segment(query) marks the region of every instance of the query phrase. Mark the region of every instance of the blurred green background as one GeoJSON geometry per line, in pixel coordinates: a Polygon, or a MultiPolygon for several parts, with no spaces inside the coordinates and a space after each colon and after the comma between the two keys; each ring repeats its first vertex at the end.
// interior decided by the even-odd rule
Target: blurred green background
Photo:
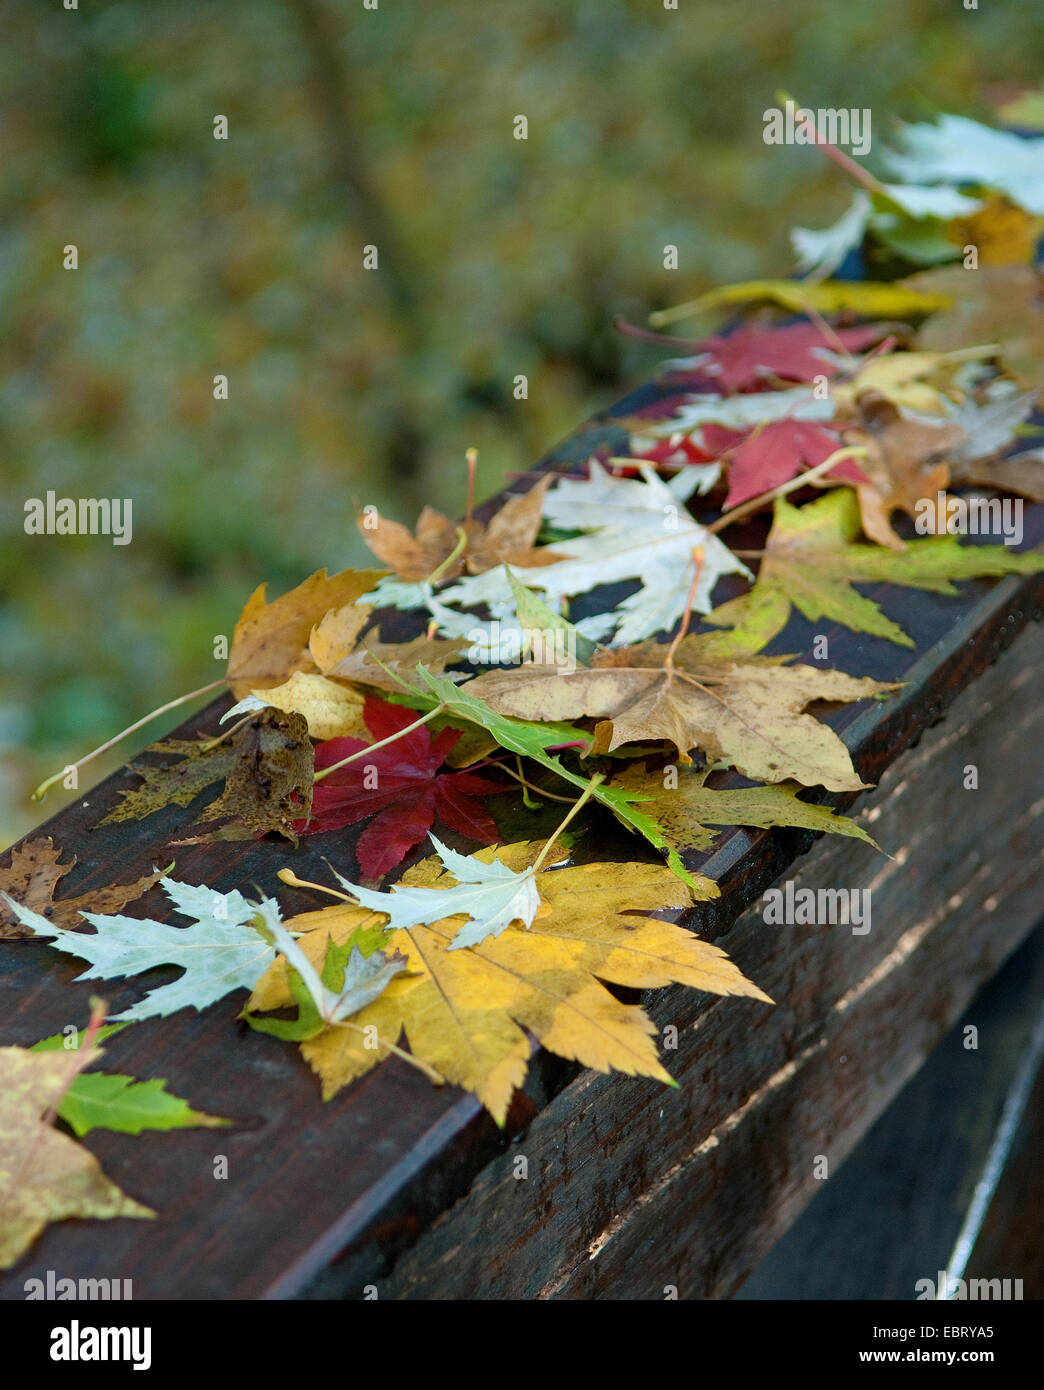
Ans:
{"type": "MultiPolygon", "coordinates": [[[[658,353],[613,334],[614,313],[635,320],[719,282],[790,271],[789,225],[825,226],[848,202],[841,175],[812,149],[765,146],[761,114],[784,88],[806,106],[871,107],[877,142],[895,118],[923,119],[943,109],[989,118],[992,102],[1040,79],[1044,46],[1037,0],[964,9],[959,0],[777,0],[752,6],[661,0],[384,0],[372,11],[359,0],[87,0],[71,12],[57,0],[1,0],[0,450],[4,483],[0,504],[0,845],[72,798],[60,789],[40,808],[27,801],[31,786],[152,707],[221,675],[212,648],[260,579],[276,594],[315,568],[363,562],[353,510],[369,502],[409,522],[425,500],[456,514],[463,508],[463,450],[480,448],[480,492],[488,493],[650,369],[658,353]],[[133,498],[134,541],[24,535],[24,500],[50,490],[66,496],[133,498]],[[379,245],[380,270],[363,270],[365,244],[379,245]],[[62,247],[78,245],[80,269],[62,269],[62,247]],[[679,246],[680,269],[663,270],[664,244],[679,246]],[[213,400],[213,376],[229,376],[229,400],[213,400]],[[229,140],[212,138],[214,115],[228,116],[229,140]],[[528,376],[529,400],[512,398],[515,375],[528,376]],[[512,138],[515,115],[528,116],[528,141],[512,138]]],[[[178,721],[170,715],[83,773],[83,788],[178,721]]]]}

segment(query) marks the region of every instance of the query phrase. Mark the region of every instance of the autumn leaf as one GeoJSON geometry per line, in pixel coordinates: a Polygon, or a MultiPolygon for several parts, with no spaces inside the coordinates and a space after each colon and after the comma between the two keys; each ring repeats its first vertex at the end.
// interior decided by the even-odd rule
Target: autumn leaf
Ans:
{"type": "Polygon", "coordinates": [[[1022,387],[1039,390],[1044,386],[1044,278],[1032,267],[983,267],[973,272],[958,266],[946,266],[915,275],[903,283],[912,290],[949,295],[952,304],[945,311],[934,313],[919,329],[916,342],[922,349],[945,352],[959,349],[971,344],[996,344],[1004,367],[1022,387]]]}
{"type": "MultiPolygon", "coordinates": [[[[250,597],[235,626],[228,662],[227,681],[237,700],[256,689],[280,685],[296,671],[310,669],[313,663],[307,652],[312,629],[332,610],[354,609],[358,598],[374,587],[385,572],[345,570],[330,577],[324,569],[316,572],[295,588],[270,603],[266,601],[266,585],[262,584],[250,597]]],[[[356,609],[360,629],[369,618],[370,612],[356,609]]]]}
{"type": "Polygon", "coordinates": [[[359,642],[355,610],[332,610],[312,631],[309,642],[309,653],[320,673],[325,677],[339,681],[346,680],[384,689],[396,689],[395,675],[400,669],[411,670],[420,662],[440,674],[448,664],[459,658],[464,648],[464,643],[419,636],[406,642],[385,644],[376,633],[369,633],[359,642]]]}
{"type": "Polygon", "coordinates": [[[251,693],[262,706],[299,714],[305,719],[309,736],[319,741],[341,737],[366,737],[366,728],[363,717],[365,694],[354,687],[313,672],[296,671],[283,685],[251,693]]]}
{"type": "Polygon", "coordinates": [[[905,550],[906,544],[894,531],[889,517],[895,509],[926,522],[932,534],[946,530],[937,515],[937,496],[946,489],[950,478],[948,455],[966,438],[964,429],[956,424],[905,417],[888,399],[866,396],[860,399],[861,424],[845,429],[845,443],[867,450],[860,463],[867,480],[856,487],[864,533],[879,544],[898,551],[905,550]]]}
{"type": "Polygon", "coordinates": [[[672,769],[668,780],[665,769],[652,770],[631,764],[614,776],[612,784],[647,799],[647,806],[671,844],[678,850],[709,850],[721,831],[710,831],[707,826],[795,827],[860,839],[877,848],[876,844],[855,821],[827,808],[797,799],[803,788],[796,782],[737,789],[713,789],[706,786],[706,772],[690,768],[672,769]]]}
{"type": "Polygon", "coordinates": [[[1018,440],[1020,428],[1032,414],[1038,392],[1028,391],[1009,395],[980,404],[967,399],[952,411],[952,420],[966,429],[966,438],[949,456],[951,485],[977,484],[1017,493],[1036,502],[1044,502],[1044,458],[1040,449],[1023,451],[1003,458],[997,456],[1018,440]]]}
{"type": "MultiPolygon", "coordinates": [[[[550,1050],[599,1071],[615,1070],[671,1081],[656,1055],[654,1026],[640,1006],[619,1003],[602,982],[645,989],[677,982],[715,993],[767,999],[717,948],[674,924],[641,914],[688,905],[689,891],[663,866],[630,862],[561,867],[535,875],[541,906],[528,930],[516,924],[473,948],[450,950],[460,922],[457,918],[391,931],[389,945],[407,957],[411,976],[396,978],[375,1002],[354,1016],[351,1027],[331,1028],[302,1044],[302,1053],[321,1078],[326,1098],[374,1066],[404,1034],[414,1055],[449,1080],[474,1092],[499,1123],[503,1123],[513,1091],[524,1078],[530,1051],[527,1030],[550,1050]]],[[[373,915],[358,907],[337,906],[289,920],[301,948],[317,967],[323,961],[329,940],[344,941],[373,915]]],[[[284,963],[280,960],[257,985],[248,1008],[271,1011],[293,1003],[284,963]]],[[[488,865],[498,863],[519,875],[534,865],[545,846],[525,843],[481,851],[473,858],[488,865]]],[[[411,866],[400,882],[407,888],[450,890],[456,881],[436,859],[411,866]]]]}
{"type": "Polygon", "coordinates": [[[702,341],[697,352],[687,364],[718,380],[724,392],[747,390],[774,378],[790,381],[812,382],[817,375],[832,378],[847,355],[861,351],[883,337],[887,330],[883,324],[826,330],[816,323],[804,322],[777,327],[767,327],[757,324],[744,325],[726,336],[710,337],[702,341]]]}
{"type": "Polygon", "coordinates": [[[855,773],[846,747],[831,729],[803,711],[814,700],[851,701],[886,693],[898,687],[809,666],[782,666],[777,660],[754,657],[732,662],[709,654],[708,644],[691,635],[669,645],[652,642],[594,657],[591,669],[566,673],[555,667],[530,666],[514,672],[489,671],[469,683],[472,691],[502,714],[522,718],[596,718],[607,722],[596,730],[596,745],[612,750],[626,743],[660,740],[674,744],[683,763],[694,746],[703,750],[710,762],[725,761],[752,779],[770,782],[793,780],[834,790],[860,789],[865,785],[855,773]]]}
{"type": "Polygon", "coordinates": [[[734,629],[737,639],[745,637],[754,650],[766,644],[784,628],[794,605],[811,623],[827,618],[857,631],[869,633],[911,648],[913,640],[870,599],[855,591],[854,582],[884,582],[946,594],[955,594],[954,580],[1035,572],[1044,567],[1044,557],[1029,553],[1020,555],[1003,546],[962,546],[957,538],[949,535],[912,540],[901,553],[857,541],[861,520],[855,495],[848,489],[837,489],[798,509],[781,497],[776,503],[774,519],[756,583],[750,592],[719,607],[704,620],[711,625],[734,629]]]}
{"type": "Polygon", "coordinates": [[[449,579],[464,573],[478,574],[506,562],[531,567],[553,562],[552,552],[534,547],[541,521],[543,497],[552,480],[549,475],[542,478],[528,492],[508,498],[487,524],[473,519],[460,526],[427,505],[421,513],[414,536],[402,524],[378,517],[372,525],[372,514],[363,514],[357,519],[361,536],[377,557],[404,580],[428,581],[437,571],[440,579],[449,579]]]}
{"type": "MultiPolygon", "coordinates": [[[[617,604],[612,615],[598,617],[599,632],[616,627],[613,644],[623,644],[675,627],[685,608],[694,579],[699,575],[693,603],[696,612],[709,611],[712,592],[722,574],[750,572],[720,541],[691,517],[683,504],[699,481],[683,472],[665,483],[647,465],[640,465],[641,480],[613,477],[592,459],[589,480],[561,480],[548,498],[545,510],[550,518],[569,517],[573,527],[591,530],[591,534],[554,543],[563,559],[544,568],[519,571],[515,576],[529,588],[540,590],[546,599],[558,601],[619,580],[637,579],[640,587],[617,604]]],[[[469,607],[482,603],[514,603],[507,570],[502,568],[461,580],[441,595],[441,603],[469,607]]],[[[575,625],[584,636],[594,636],[587,621],[575,625]]]]}
{"type": "Polygon", "coordinates": [[[222,736],[197,740],[171,740],[154,744],[148,751],[178,757],[181,761],[154,766],[130,765],[142,779],[142,786],[122,793],[122,800],[99,824],[111,824],[144,817],[168,805],[187,806],[201,791],[223,780],[223,793],[200,812],[196,824],[228,819],[230,824],[198,838],[243,839],[273,831],[295,840],[294,822],[307,814],[311,799],[313,756],[306,721],[301,715],[268,708],[222,736]]]}
{"type": "Polygon", "coordinates": [[[993,129],[967,117],[942,114],[937,121],[902,125],[900,129],[900,150],[886,153],[886,160],[892,172],[907,181],[921,183],[973,184],[1003,192],[1034,214],[1044,215],[1044,139],[1026,139],[1011,132],[993,129]]]}
{"type": "MultiPolygon", "coordinates": [[[[160,1078],[142,1081],[126,1075],[80,1071],[74,1078],[57,1107],[56,1114],[81,1138],[96,1128],[131,1134],[191,1127],[219,1127],[229,1124],[228,1120],[192,1110],[185,1101],[166,1092],[166,1081],[160,1078]]],[[[39,1041],[28,1050],[34,1052],[76,1051],[83,1044],[84,1030],[73,1040],[61,1033],[39,1041]]],[[[109,1025],[98,1030],[97,1041],[119,1030],[122,1025],[109,1025]]]]}
{"type": "Polygon", "coordinates": [[[0,1048],[0,1269],[10,1268],[48,1223],[73,1218],[111,1219],[116,1217],[151,1218],[154,1212],[130,1198],[105,1176],[94,1156],[68,1136],[54,1129],[46,1117],[61,1101],[74,1074],[98,1058],[97,1048],[82,1049],[70,1060],[69,1054],[53,1052],[37,1053],[17,1047],[0,1048]]]}
{"type": "Polygon", "coordinates": [[[541,903],[535,882],[535,865],[517,873],[496,859],[489,863],[454,852],[432,836],[437,855],[446,873],[452,876],[452,887],[436,889],[419,888],[396,884],[387,892],[369,890],[352,883],[337,873],[343,888],[363,906],[386,915],[390,929],[428,925],[449,917],[463,916],[465,920],[447,949],[462,949],[499,935],[515,920],[528,928],[541,903]]]}
{"type": "MultiPolygon", "coordinates": [[[[58,863],[63,853],[49,837],[35,837],[14,848],[10,866],[0,870],[0,894],[9,893],[20,902],[59,926],[75,929],[83,911],[113,912],[143,895],[161,879],[163,871],[155,871],[128,884],[108,885],[74,897],[55,900],[53,895],[58,883],[77,863],[74,855],[67,864],[58,863]]],[[[0,939],[19,939],[33,934],[19,924],[0,896],[0,939]]]]}
{"type": "Polygon", "coordinates": [[[314,785],[311,818],[295,822],[295,833],[303,835],[336,829],[372,817],[356,844],[356,856],[365,878],[378,878],[399,863],[413,846],[425,839],[437,814],[442,822],[466,837],[488,844],[498,839],[495,823],[477,799],[504,791],[504,786],[470,772],[439,771],[461,736],[458,730],[445,729],[434,738],[426,725],[403,732],[418,720],[414,710],[369,697],[365,702],[364,719],[374,742],[394,737],[396,741],[367,753],[369,741],[341,737],[319,745],[315,751],[315,769],[318,774],[356,753],[367,755],[336,769],[314,785]]]}
{"type": "Polygon", "coordinates": [[[274,949],[252,925],[259,907],[236,892],[221,893],[204,886],[194,886],[165,878],[160,882],[178,913],[192,920],[190,926],[177,926],[153,920],[85,913],[88,923],[95,928],[94,934],[67,931],[7,897],[6,901],[19,921],[37,937],[50,938],[55,949],[91,963],[78,980],[127,978],[163,966],[179,966],[184,972],[178,980],[151,989],[140,1002],[111,1017],[128,1021],[168,1015],[184,1007],[205,1008],[236,989],[250,989],[275,957],[274,949]]]}
{"type": "Polygon", "coordinates": [[[708,310],[760,303],[776,304],[795,313],[837,314],[847,310],[869,319],[907,318],[947,308],[953,301],[953,295],[940,289],[920,288],[907,282],[901,284],[832,280],[814,282],[789,279],[744,282],[714,288],[693,301],[649,314],[649,323],[656,328],[662,328],[679,320],[708,310]]]}
{"type": "Polygon", "coordinates": [[[1003,195],[991,195],[980,208],[952,221],[948,230],[955,247],[976,246],[979,267],[1030,265],[1034,261],[1037,244],[1044,229],[1044,218],[1029,213],[1016,202],[1003,195]]]}
{"type": "MultiPolygon", "coordinates": [[[[734,452],[729,469],[729,489],[724,506],[731,508],[787,482],[801,471],[802,464],[815,468],[841,447],[840,437],[818,424],[796,419],[784,419],[769,423],[753,431],[734,452]]],[[[855,484],[867,482],[866,476],[855,460],[842,460],[825,476],[855,484]]]]}

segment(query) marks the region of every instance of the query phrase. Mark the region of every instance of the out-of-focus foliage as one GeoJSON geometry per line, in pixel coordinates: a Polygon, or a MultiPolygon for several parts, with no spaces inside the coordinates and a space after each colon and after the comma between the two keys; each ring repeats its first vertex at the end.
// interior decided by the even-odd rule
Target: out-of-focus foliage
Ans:
{"type": "MultiPolygon", "coordinates": [[[[1009,95],[1040,78],[1033,0],[969,11],[924,0],[841,6],[830,0],[779,0],[747,9],[693,0],[666,11],[657,0],[386,0],[374,11],[355,0],[84,0],[79,10],[5,0],[0,55],[0,447],[3,459],[0,566],[0,843],[38,820],[26,788],[150,707],[222,674],[213,647],[260,576],[287,585],[317,566],[364,562],[353,515],[369,502],[408,521],[424,499],[454,515],[462,509],[465,447],[480,448],[480,494],[523,467],[654,360],[650,350],[612,334],[613,313],[634,318],[717,283],[788,271],[790,224],[825,225],[848,200],[838,172],[809,148],[764,145],[761,114],[784,88],[806,106],[871,107],[877,137],[895,116],[921,120],[941,109],[988,117],[992,83],[1009,95]],[[51,488],[60,496],[133,498],[134,543],[115,548],[106,537],[25,537],[23,503],[51,488]],[[379,245],[380,270],[363,270],[365,244],[379,245]],[[62,270],[62,248],[79,247],[80,269],[62,270]],[[217,373],[229,376],[229,400],[211,397],[217,373]],[[211,137],[216,114],[229,117],[228,141],[211,137]],[[528,141],[512,138],[515,115],[528,117],[528,141]],[[667,243],[679,249],[679,270],[662,268],[667,243]],[[528,376],[528,400],[513,399],[516,375],[528,376]]],[[[83,784],[117,763],[92,763],[83,784]]]]}

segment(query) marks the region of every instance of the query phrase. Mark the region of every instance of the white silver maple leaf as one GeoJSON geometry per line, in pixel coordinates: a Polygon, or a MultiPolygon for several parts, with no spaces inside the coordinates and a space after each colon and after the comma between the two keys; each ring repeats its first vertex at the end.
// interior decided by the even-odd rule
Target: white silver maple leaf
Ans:
{"type": "Polygon", "coordinates": [[[885,159],[890,171],[908,183],[972,183],[1001,192],[1033,215],[1044,215],[1044,138],[1027,138],[993,129],[966,117],[942,114],[936,123],[904,124],[900,129],[901,152],[886,151],[885,159]]]}
{"type": "Polygon", "coordinates": [[[184,972],[178,980],[151,990],[141,1001],[112,1018],[129,1021],[168,1015],[184,1007],[204,1008],[236,989],[251,989],[275,958],[275,950],[250,924],[259,909],[236,891],[225,893],[164,878],[160,881],[178,912],[194,920],[186,927],[144,919],[84,912],[80,915],[96,930],[94,934],[63,929],[3,894],[19,921],[41,938],[51,938],[55,949],[89,962],[91,967],[77,979],[120,979],[163,966],[180,966],[184,972]]]}
{"type": "MultiPolygon", "coordinates": [[[[623,580],[639,580],[640,588],[616,605],[613,646],[628,645],[678,625],[699,566],[699,578],[692,606],[696,612],[710,612],[712,591],[723,573],[738,573],[750,579],[748,568],[688,513],[683,504],[698,482],[683,471],[666,483],[648,465],[640,465],[642,481],[613,477],[592,460],[590,481],[561,480],[545,499],[545,514],[574,527],[595,527],[591,534],[554,543],[554,550],[566,557],[555,564],[527,569],[517,567],[515,576],[553,602],[588,592],[597,586],[623,580]]],[[[483,604],[511,603],[513,592],[504,566],[460,580],[440,595],[442,604],[467,608],[483,604]]],[[[587,637],[604,633],[604,615],[599,615],[598,634],[582,620],[575,625],[587,637]]]]}
{"type": "Polygon", "coordinates": [[[468,919],[457,932],[448,949],[458,949],[479,944],[490,936],[498,936],[516,919],[529,928],[541,903],[532,868],[517,873],[495,859],[490,864],[455,852],[430,835],[443,868],[457,881],[451,888],[439,889],[394,885],[389,892],[370,890],[352,883],[333,870],[345,889],[364,906],[387,915],[389,930],[433,923],[458,914],[466,915],[468,919]]]}

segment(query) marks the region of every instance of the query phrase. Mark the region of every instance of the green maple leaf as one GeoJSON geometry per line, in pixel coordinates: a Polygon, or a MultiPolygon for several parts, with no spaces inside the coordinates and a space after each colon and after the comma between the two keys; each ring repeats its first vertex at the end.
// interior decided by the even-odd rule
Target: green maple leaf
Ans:
{"type": "Polygon", "coordinates": [[[914,641],[872,601],[852,588],[854,582],[884,582],[946,594],[955,594],[954,580],[1037,572],[1044,567],[1044,555],[1014,552],[1003,546],[964,546],[953,536],[936,536],[910,541],[901,553],[854,539],[860,533],[859,507],[853,489],[836,489],[798,509],[782,498],[776,500],[773,524],[756,582],[749,593],[721,605],[704,619],[712,625],[731,628],[756,651],[783,630],[793,605],[811,622],[825,618],[911,648],[914,641]]]}
{"type": "MultiPolygon", "coordinates": [[[[79,1138],[96,1128],[138,1135],[145,1130],[168,1130],[187,1127],[212,1127],[228,1125],[228,1120],[192,1110],[186,1101],[167,1093],[165,1079],[157,1078],[142,1082],[128,1075],[101,1073],[80,1073],[73,1080],[57,1107],[57,1115],[71,1127],[79,1138]]],[[[32,1052],[58,1051],[67,1047],[72,1040],[60,1033],[38,1042],[28,1050],[32,1052]]],[[[95,1038],[99,1042],[124,1026],[117,1024],[101,1028],[95,1038]]],[[[81,1046],[84,1035],[83,1029],[75,1039],[75,1049],[81,1046]]]]}
{"type": "Polygon", "coordinates": [[[708,772],[681,769],[675,786],[665,786],[663,771],[647,771],[631,765],[614,778],[614,785],[643,797],[669,843],[680,849],[709,850],[720,832],[709,830],[707,825],[759,827],[790,826],[860,839],[879,849],[873,839],[851,818],[838,814],[832,808],[799,800],[797,795],[807,789],[794,782],[735,789],[711,789],[704,784],[708,772]]]}

